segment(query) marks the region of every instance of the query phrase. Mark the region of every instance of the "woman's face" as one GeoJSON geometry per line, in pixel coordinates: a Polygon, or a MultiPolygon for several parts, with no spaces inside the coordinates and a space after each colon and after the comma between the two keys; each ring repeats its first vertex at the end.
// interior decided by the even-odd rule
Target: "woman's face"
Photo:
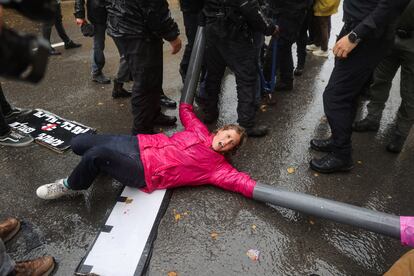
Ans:
{"type": "Polygon", "coordinates": [[[214,137],[212,143],[212,148],[217,152],[226,152],[231,150],[240,144],[240,136],[236,131],[232,129],[227,129],[229,130],[219,130],[214,137]]]}

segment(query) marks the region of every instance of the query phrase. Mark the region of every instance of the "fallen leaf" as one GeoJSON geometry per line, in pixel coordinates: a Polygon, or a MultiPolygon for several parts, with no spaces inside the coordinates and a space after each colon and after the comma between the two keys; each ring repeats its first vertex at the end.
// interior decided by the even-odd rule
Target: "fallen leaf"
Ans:
{"type": "Polygon", "coordinates": [[[357,161],[358,164],[362,164],[363,162],[360,160],[357,161]]]}
{"type": "Polygon", "coordinates": [[[102,102],[97,102],[99,103],[96,105],[100,106],[104,104],[102,102]]]}
{"type": "Polygon", "coordinates": [[[255,249],[249,249],[246,254],[252,261],[258,261],[260,253],[260,251],[255,249]]]}
{"type": "Polygon", "coordinates": [[[314,176],[317,177],[320,175],[318,173],[314,173],[314,176]]]}
{"type": "Polygon", "coordinates": [[[123,107],[124,105],[125,104],[120,104],[120,107],[123,107]]]}
{"type": "Polygon", "coordinates": [[[169,271],[167,275],[170,276],[178,276],[178,274],[176,272],[172,271],[170,273],[169,271]]]}
{"type": "Polygon", "coordinates": [[[181,215],[179,213],[175,214],[174,218],[175,216],[175,221],[177,222],[181,219],[181,215]]]}
{"type": "Polygon", "coordinates": [[[291,167],[290,166],[287,170],[288,173],[291,174],[295,173],[295,168],[291,167]]]}
{"type": "Polygon", "coordinates": [[[309,220],[309,222],[312,226],[313,225],[316,223],[312,220],[309,220]]]}
{"type": "Polygon", "coordinates": [[[256,230],[257,226],[253,224],[251,227],[253,230],[256,230]]]}
{"type": "Polygon", "coordinates": [[[131,198],[127,198],[125,201],[126,204],[128,204],[132,203],[133,199],[131,198]]]}
{"type": "Polygon", "coordinates": [[[212,233],[211,234],[211,238],[214,240],[216,240],[218,236],[218,233],[214,232],[212,233]]]}

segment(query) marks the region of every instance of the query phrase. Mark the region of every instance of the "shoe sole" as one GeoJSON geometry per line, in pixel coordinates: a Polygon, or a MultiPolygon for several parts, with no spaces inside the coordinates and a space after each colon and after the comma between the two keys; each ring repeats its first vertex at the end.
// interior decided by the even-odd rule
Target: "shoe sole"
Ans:
{"type": "Polygon", "coordinates": [[[2,240],[5,242],[9,241],[10,240],[19,232],[21,225],[21,224],[19,220],[18,223],[14,230],[6,237],[2,240]]]}
{"type": "Polygon", "coordinates": [[[321,148],[316,146],[312,144],[310,144],[311,149],[321,152],[325,152],[329,153],[333,151],[332,150],[321,148]]]}
{"type": "Polygon", "coordinates": [[[315,171],[318,172],[326,174],[334,173],[339,172],[347,172],[351,171],[354,167],[354,165],[351,165],[347,167],[336,169],[325,170],[314,167],[312,163],[310,163],[310,168],[315,171]]]}

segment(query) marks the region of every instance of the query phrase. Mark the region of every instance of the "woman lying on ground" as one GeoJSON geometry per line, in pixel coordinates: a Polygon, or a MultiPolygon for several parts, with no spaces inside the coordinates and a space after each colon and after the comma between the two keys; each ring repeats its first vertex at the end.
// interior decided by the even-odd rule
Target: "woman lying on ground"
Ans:
{"type": "Polygon", "coordinates": [[[251,198],[256,182],[245,173],[239,172],[228,163],[224,154],[234,150],[242,143],[246,136],[244,129],[236,125],[226,125],[214,133],[210,133],[207,128],[194,114],[192,105],[181,102],[179,112],[180,118],[185,130],[177,133],[169,137],[162,133],[153,135],[140,134],[136,136],[120,135],[93,135],[89,134],[81,135],[72,140],[72,150],[77,154],[82,156],[82,160],[67,179],[60,179],[53,183],[40,186],[37,190],[38,197],[45,199],[55,199],[72,193],[77,190],[83,190],[89,188],[99,173],[106,173],[124,185],[139,188],[146,192],[151,192],[157,189],[175,188],[181,186],[211,184],[224,189],[240,193],[247,197],[251,198]]]}

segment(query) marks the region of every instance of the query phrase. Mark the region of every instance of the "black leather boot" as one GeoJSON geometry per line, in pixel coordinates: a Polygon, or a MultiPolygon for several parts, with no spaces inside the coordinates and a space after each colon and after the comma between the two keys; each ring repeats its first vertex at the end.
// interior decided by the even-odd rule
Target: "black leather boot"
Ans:
{"type": "Polygon", "coordinates": [[[332,139],[330,138],[326,139],[312,139],[310,142],[310,147],[313,149],[317,151],[326,152],[331,152],[332,150],[332,139]]]}
{"type": "Polygon", "coordinates": [[[371,131],[376,132],[379,128],[380,125],[379,122],[378,122],[365,118],[361,120],[354,122],[352,126],[353,131],[360,132],[366,132],[371,131]]]}
{"type": "Polygon", "coordinates": [[[323,157],[319,159],[312,159],[310,163],[310,168],[318,172],[322,173],[326,173],[343,172],[350,171],[353,167],[353,163],[352,158],[344,158],[334,154],[335,153],[329,153],[323,157]]]}
{"type": "Polygon", "coordinates": [[[160,112],[158,116],[154,119],[154,125],[167,126],[174,126],[177,120],[178,119],[174,116],[169,116],[164,114],[160,112]]]}
{"type": "Polygon", "coordinates": [[[112,92],[112,96],[114,99],[117,98],[122,98],[131,97],[132,94],[131,91],[129,91],[123,88],[123,83],[118,81],[114,80],[114,86],[112,92]]]}
{"type": "Polygon", "coordinates": [[[176,108],[177,105],[175,101],[171,99],[164,94],[161,94],[160,99],[160,105],[163,106],[171,108],[176,108]]]}
{"type": "Polygon", "coordinates": [[[390,143],[387,145],[386,150],[393,153],[400,153],[404,145],[406,138],[398,134],[394,134],[391,139],[390,143]]]}
{"type": "Polygon", "coordinates": [[[260,126],[254,126],[249,128],[245,128],[246,132],[249,137],[262,137],[268,134],[268,130],[269,131],[267,126],[262,125],[260,126]]]}

